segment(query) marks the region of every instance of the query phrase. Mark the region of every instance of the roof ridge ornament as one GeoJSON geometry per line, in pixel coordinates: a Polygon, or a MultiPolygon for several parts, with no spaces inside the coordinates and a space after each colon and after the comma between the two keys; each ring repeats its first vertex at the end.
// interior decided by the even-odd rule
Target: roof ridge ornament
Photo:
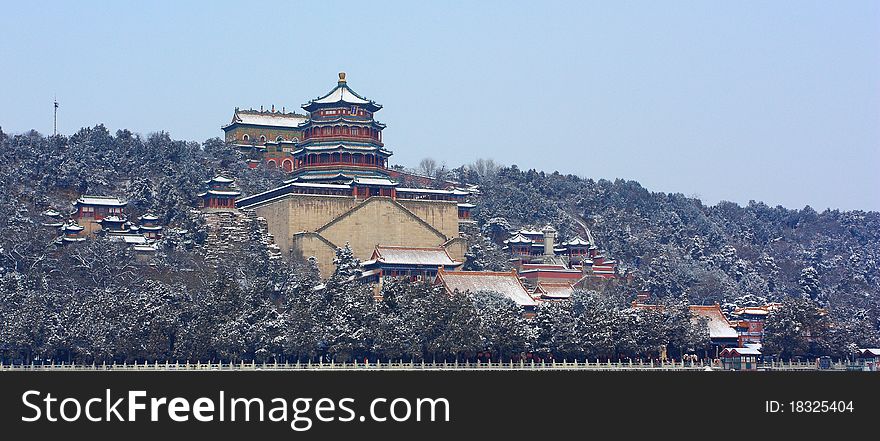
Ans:
{"type": "Polygon", "coordinates": [[[339,85],[342,85],[346,83],[346,73],[344,72],[339,72],[338,75],[339,79],[338,81],[339,85]]]}

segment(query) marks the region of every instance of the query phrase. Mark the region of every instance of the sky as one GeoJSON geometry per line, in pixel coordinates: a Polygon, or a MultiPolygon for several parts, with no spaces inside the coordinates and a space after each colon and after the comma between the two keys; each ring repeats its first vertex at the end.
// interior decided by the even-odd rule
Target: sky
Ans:
{"type": "Polygon", "coordinates": [[[454,167],[487,157],[502,164],[594,178],[637,180],[649,190],[682,193],[712,204],[725,200],[744,204],[751,200],[792,208],[880,210],[880,1],[795,1],[455,2],[316,2],[5,2],[0,20],[0,126],[5,133],[52,132],[52,100],[59,100],[59,132],[70,135],[82,127],[102,123],[112,130],[125,128],[144,135],[164,129],[177,139],[202,141],[221,135],[235,108],[283,107],[292,110],[334,88],[339,71],[346,71],[350,88],[385,106],[375,117],[388,125],[382,136],[395,164],[414,166],[425,156],[454,167]]]}

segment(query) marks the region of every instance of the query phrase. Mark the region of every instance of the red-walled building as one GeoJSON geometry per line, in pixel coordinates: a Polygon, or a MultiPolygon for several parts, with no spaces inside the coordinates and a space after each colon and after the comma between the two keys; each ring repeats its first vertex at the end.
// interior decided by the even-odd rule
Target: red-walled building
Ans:
{"type": "Polygon", "coordinates": [[[201,200],[200,204],[202,208],[213,209],[235,209],[236,205],[236,198],[242,194],[236,188],[233,180],[222,176],[217,176],[205,182],[209,188],[204,192],[197,195],[201,200]]]}

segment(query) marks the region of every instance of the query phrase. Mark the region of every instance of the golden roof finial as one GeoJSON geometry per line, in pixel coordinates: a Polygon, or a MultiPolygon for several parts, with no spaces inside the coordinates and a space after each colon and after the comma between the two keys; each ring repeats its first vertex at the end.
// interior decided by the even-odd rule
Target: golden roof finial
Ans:
{"type": "Polygon", "coordinates": [[[339,82],[342,83],[346,82],[346,76],[345,72],[339,72],[338,77],[339,75],[339,82]]]}

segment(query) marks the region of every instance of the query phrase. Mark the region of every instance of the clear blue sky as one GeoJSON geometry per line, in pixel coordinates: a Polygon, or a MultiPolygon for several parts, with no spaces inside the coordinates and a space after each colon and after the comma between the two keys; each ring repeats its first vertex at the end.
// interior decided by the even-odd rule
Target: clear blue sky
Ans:
{"type": "Polygon", "coordinates": [[[192,2],[79,2],[6,2],[0,28],[0,127],[9,134],[33,129],[51,134],[53,95],[60,101],[60,131],[67,133],[99,123],[144,134],[165,129],[175,138],[201,141],[218,135],[236,107],[283,106],[292,109],[334,87],[338,71],[347,71],[350,87],[385,106],[376,118],[386,123],[385,142],[395,153],[392,162],[412,166],[427,155],[454,167],[483,156],[507,164],[596,178],[633,178],[652,190],[698,195],[708,202],[761,200],[794,208],[880,209],[880,1],[709,2],[444,2],[426,6],[412,2],[192,2]]]}

